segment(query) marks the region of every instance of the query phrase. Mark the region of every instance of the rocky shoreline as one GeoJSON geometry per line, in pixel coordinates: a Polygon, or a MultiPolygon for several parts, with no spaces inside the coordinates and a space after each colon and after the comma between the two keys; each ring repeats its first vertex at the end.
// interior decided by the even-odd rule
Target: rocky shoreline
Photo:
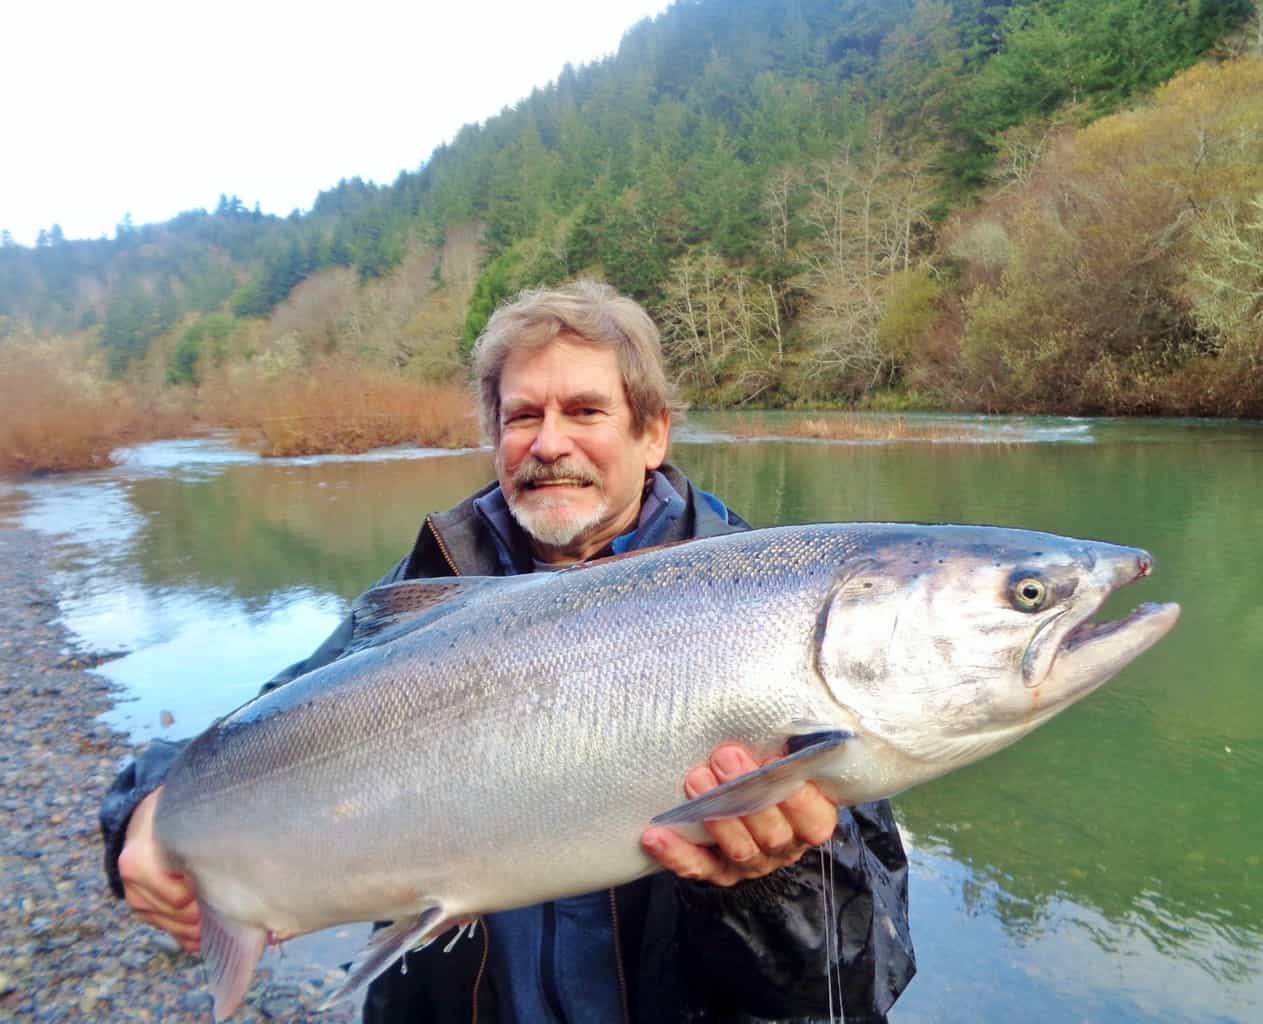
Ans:
{"type": "MultiPolygon", "coordinates": [[[[116,701],[110,682],[90,670],[100,655],[76,650],[58,615],[58,597],[49,578],[54,547],[44,535],[0,524],[0,616],[7,625],[0,637],[0,1020],[206,1023],[213,1018],[200,959],[184,954],[162,934],[136,921],[109,891],[103,871],[96,810],[120,763],[132,753],[127,737],[102,724],[98,717],[116,701]]],[[[322,1024],[343,1024],[357,1017],[354,1006],[345,1005],[317,1014],[314,1008],[342,973],[290,957],[279,972],[275,952],[268,952],[236,1021],[318,1021],[322,1024]]]]}

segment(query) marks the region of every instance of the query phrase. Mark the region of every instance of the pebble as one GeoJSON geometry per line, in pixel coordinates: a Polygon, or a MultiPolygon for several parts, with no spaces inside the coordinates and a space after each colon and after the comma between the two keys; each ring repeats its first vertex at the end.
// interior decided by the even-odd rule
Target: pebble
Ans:
{"type": "MultiPolygon", "coordinates": [[[[51,582],[52,545],[44,535],[0,524],[0,620],[6,624],[0,643],[0,1020],[52,1024],[56,1022],[208,1024],[213,1014],[199,958],[184,955],[172,939],[138,921],[109,890],[103,870],[103,850],[96,822],[99,804],[119,765],[134,753],[126,737],[105,727],[98,718],[116,701],[109,682],[90,670],[121,652],[80,652],[59,620],[59,598],[51,582]]],[[[354,1006],[344,1005],[316,1014],[323,988],[317,984],[275,981],[264,968],[232,1022],[307,1021],[317,1024],[348,1024],[358,1016],[354,1006]]],[[[323,967],[290,964],[291,969],[322,979],[323,967]]]]}

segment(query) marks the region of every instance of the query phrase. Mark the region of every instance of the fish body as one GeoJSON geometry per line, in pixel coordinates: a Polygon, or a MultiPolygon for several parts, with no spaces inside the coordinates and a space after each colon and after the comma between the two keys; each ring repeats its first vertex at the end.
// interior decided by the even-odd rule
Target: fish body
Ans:
{"type": "Polygon", "coordinates": [[[557,572],[514,577],[411,581],[374,589],[356,602],[353,652],[247,704],[192,741],[163,786],[155,830],[170,864],[196,879],[220,1018],[239,1001],[264,941],[364,919],[401,922],[374,939],[344,989],[364,984],[402,952],[473,916],[624,883],[657,867],[640,849],[639,835],[655,820],[700,837],[700,822],[776,803],[808,778],[847,805],[889,796],[1005,747],[1113,675],[1175,625],[1177,605],[1144,606],[1122,622],[1096,627],[1087,622],[1113,590],[1150,572],[1151,558],[1137,549],[996,527],[828,524],[763,530],[682,545],[557,572]],[[743,743],[764,757],[800,752],[679,808],[684,774],[726,740],[743,743]]]}

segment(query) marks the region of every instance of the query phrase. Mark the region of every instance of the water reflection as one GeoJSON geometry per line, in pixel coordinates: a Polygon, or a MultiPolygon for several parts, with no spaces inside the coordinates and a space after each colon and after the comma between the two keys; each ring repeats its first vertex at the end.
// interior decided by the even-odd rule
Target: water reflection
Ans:
{"type": "Polygon", "coordinates": [[[1115,920],[1066,894],[1031,907],[1011,891],[1009,878],[959,862],[951,852],[904,829],[912,850],[912,906],[920,976],[898,1004],[892,1018],[900,1024],[946,1021],[1120,1021],[1257,1021],[1261,995],[1258,983],[1263,961],[1256,934],[1226,934],[1199,921],[1173,921],[1157,932],[1152,924],[1158,912],[1149,907],[1115,920]]]}
{"type": "MultiPolygon", "coordinates": [[[[1157,573],[1118,597],[1108,616],[1146,600],[1178,600],[1185,618],[1171,637],[1106,688],[1018,745],[983,763],[900,797],[896,807],[914,842],[913,919],[923,973],[899,1006],[896,1021],[1050,1019],[1246,1020],[1263,1016],[1263,829],[1255,819],[1263,770],[1263,707],[1255,680],[1263,651],[1263,589],[1254,548],[1263,532],[1263,431],[1244,425],[1005,420],[976,444],[717,443],[727,420],[694,415],[673,456],[698,482],[760,525],[826,520],[964,521],[1015,525],[1144,546],[1157,555],[1157,573]]],[[[64,538],[63,608],[71,627],[95,649],[133,652],[102,668],[137,698],[116,713],[139,738],[161,731],[161,710],[175,714],[171,735],[185,735],[252,694],[262,680],[312,649],[358,592],[406,552],[425,511],[448,507],[491,477],[489,453],[265,462],[204,441],[139,447],[119,469],[22,486],[24,523],[64,538]]],[[[989,421],[967,418],[971,430],[987,431],[989,421]]]]}
{"type": "Polygon", "coordinates": [[[255,694],[262,682],[289,663],[308,654],[345,614],[347,602],[391,567],[408,550],[425,511],[454,503],[490,478],[491,468],[487,453],[410,453],[410,458],[371,457],[271,462],[205,441],[162,442],[133,450],[116,470],[24,484],[23,525],[57,535],[64,543],[59,582],[67,624],[91,650],[129,653],[99,668],[132,697],[114,710],[109,721],[142,740],[157,734],[186,736],[255,694]]]}

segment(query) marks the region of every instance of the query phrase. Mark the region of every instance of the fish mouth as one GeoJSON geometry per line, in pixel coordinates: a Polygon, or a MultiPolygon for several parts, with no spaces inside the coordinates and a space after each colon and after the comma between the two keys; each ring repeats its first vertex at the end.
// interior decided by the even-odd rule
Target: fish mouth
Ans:
{"type": "MultiPolygon", "coordinates": [[[[1094,643],[1107,641],[1121,633],[1138,627],[1141,634],[1147,633],[1146,625],[1157,618],[1160,629],[1155,640],[1166,633],[1178,617],[1179,605],[1145,602],[1123,618],[1104,622],[1092,622],[1091,617],[1099,612],[1110,595],[1108,593],[1095,610],[1067,632],[1059,645],[1059,652],[1070,654],[1094,643]],[[1165,620],[1167,615],[1173,615],[1169,623],[1165,620]]],[[[1116,590],[1149,576],[1153,570],[1153,558],[1147,552],[1137,550],[1134,562],[1116,570],[1116,590]]]]}
{"type": "Polygon", "coordinates": [[[1144,603],[1121,619],[1098,623],[1086,620],[1073,627],[1062,640],[1060,648],[1063,653],[1070,654],[1083,647],[1097,641],[1103,641],[1133,627],[1144,624],[1155,617],[1161,617],[1168,609],[1174,609],[1178,615],[1179,605],[1156,603],[1144,603]]]}
{"type": "Polygon", "coordinates": [[[1144,603],[1122,618],[1106,622],[1082,621],[1069,630],[1060,643],[1049,674],[1054,688],[1069,699],[1096,688],[1154,645],[1171,630],[1179,619],[1181,609],[1177,603],[1144,603]]]}

